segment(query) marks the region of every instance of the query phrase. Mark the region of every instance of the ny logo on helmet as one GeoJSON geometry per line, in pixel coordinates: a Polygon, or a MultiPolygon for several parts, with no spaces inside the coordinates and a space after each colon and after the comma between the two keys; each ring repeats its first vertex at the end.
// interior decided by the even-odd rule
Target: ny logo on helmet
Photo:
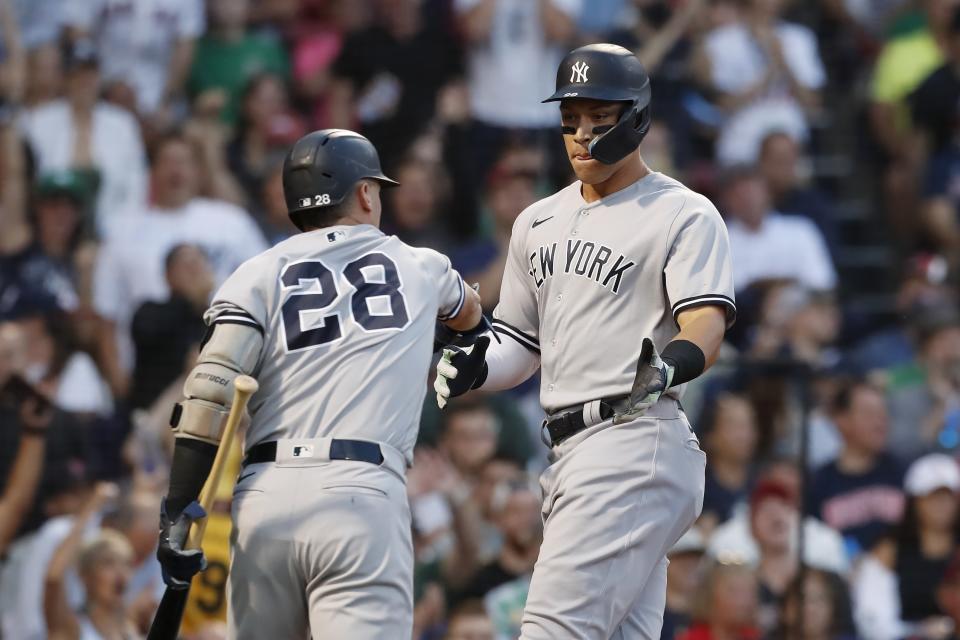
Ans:
{"type": "Polygon", "coordinates": [[[572,66],[572,72],[570,82],[576,82],[580,83],[588,81],[587,75],[587,71],[590,67],[582,61],[579,61],[572,66]]]}

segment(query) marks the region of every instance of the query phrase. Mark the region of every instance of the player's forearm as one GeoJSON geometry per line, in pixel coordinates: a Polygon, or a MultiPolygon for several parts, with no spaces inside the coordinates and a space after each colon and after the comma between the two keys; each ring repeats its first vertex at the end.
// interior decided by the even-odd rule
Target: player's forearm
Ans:
{"type": "Polygon", "coordinates": [[[479,388],[488,391],[497,391],[509,389],[517,386],[529,378],[540,366],[539,356],[521,345],[515,340],[509,337],[502,337],[499,341],[491,335],[491,343],[486,353],[486,362],[488,370],[486,380],[479,388]]]}
{"type": "Polygon", "coordinates": [[[476,328],[480,324],[482,316],[482,309],[479,294],[472,287],[464,286],[464,303],[459,313],[450,319],[443,322],[451,329],[460,332],[470,331],[476,328]]]}
{"type": "Polygon", "coordinates": [[[702,352],[705,360],[703,371],[709,369],[715,362],[719,354],[726,328],[726,321],[725,310],[718,306],[702,306],[683,312],[678,316],[678,323],[681,329],[671,342],[685,340],[695,344],[702,352]]]}
{"type": "Polygon", "coordinates": [[[217,445],[187,437],[178,437],[175,442],[173,460],[171,465],[169,489],[166,500],[167,513],[174,520],[186,506],[198,498],[211,469],[217,450],[217,445]]]}

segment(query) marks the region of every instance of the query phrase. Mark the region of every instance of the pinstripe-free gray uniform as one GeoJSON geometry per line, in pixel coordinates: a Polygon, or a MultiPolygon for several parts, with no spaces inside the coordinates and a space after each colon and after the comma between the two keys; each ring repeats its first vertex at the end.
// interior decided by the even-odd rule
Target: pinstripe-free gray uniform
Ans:
{"type": "Polygon", "coordinates": [[[249,404],[252,418],[244,448],[270,441],[277,441],[276,461],[251,464],[242,470],[234,495],[229,621],[231,638],[346,638],[354,639],[409,638],[412,622],[412,552],[409,510],[405,488],[405,467],[412,458],[430,361],[436,319],[456,316],[464,302],[464,284],[447,258],[431,250],[412,248],[369,225],[330,227],[296,235],[243,264],[220,288],[206,317],[209,324],[238,323],[254,326],[265,335],[261,354],[253,374],[261,385],[249,404]],[[361,461],[328,459],[332,438],[377,442],[385,461],[379,466],[361,461]]]}
{"type": "Polygon", "coordinates": [[[494,328],[538,354],[541,362],[541,403],[548,415],[570,410],[582,411],[586,423],[595,425],[552,448],[555,461],[543,475],[545,533],[523,620],[523,640],[566,638],[659,638],[665,592],[666,551],[694,521],[702,506],[705,458],[678,403],[683,386],[672,388],[639,420],[616,426],[598,418],[599,399],[630,394],[643,337],[650,337],[661,351],[678,332],[677,314],[700,305],[718,305],[726,309],[728,324],[736,315],[726,226],[709,200],[656,171],[595,203],[585,202],[578,181],[523,211],[514,225],[494,328]]]}

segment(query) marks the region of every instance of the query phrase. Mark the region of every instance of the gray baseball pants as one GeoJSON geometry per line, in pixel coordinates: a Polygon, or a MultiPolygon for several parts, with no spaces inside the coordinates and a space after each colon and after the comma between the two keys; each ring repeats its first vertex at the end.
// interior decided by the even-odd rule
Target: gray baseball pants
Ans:
{"type": "Polygon", "coordinates": [[[703,504],[705,455],[676,401],[664,397],[638,420],[614,426],[609,419],[574,435],[553,448],[554,462],[542,473],[544,538],[534,571],[521,625],[521,640],[659,640],[666,594],[666,553],[698,517],[703,504]]]}
{"type": "Polygon", "coordinates": [[[279,440],[277,462],[252,464],[243,469],[233,499],[232,554],[228,588],[228,638],[239,640],[290,639],[357,640],[409,639],[412,633],[413,587],[413,556],[410,512],[406,493],[402,455],[381,445],[386,461],[381,467],[366,462],[323,459],[329,448],[329,439],[279,440]],[[291,445],[309,444],[312,456],[293,457],[291,445]]]}

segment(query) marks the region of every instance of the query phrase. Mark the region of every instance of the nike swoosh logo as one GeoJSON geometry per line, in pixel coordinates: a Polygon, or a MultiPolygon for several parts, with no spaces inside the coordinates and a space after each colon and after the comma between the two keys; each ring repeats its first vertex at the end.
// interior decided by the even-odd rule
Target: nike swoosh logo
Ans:
{"type": "Polygon", "coordinates": [[[238,477],[236,484],[240,484],[243,480],[256,474],[256,471],[253,471],[238,477]]]}
{"type": "Polygon", "coordinates": [[[539,220],[534,221],[531,228],[535,228],[539,225],[553,218],[555,216],[552,216],[539,220]]]}

